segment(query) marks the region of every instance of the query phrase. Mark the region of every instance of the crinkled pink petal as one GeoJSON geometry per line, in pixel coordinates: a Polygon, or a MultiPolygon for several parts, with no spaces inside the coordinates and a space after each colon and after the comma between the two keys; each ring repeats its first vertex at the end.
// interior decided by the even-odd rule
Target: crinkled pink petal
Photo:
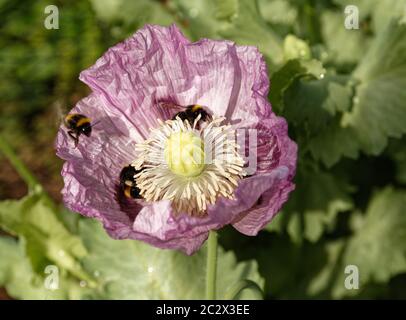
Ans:
{"type": "Polygon", "coordinates": [[[255,235],[269,223],[278,212],[283,204],[286,202],[289,194],[294,188],[292,181],[295,174],[297,155],[297,145],[287,136],[287,123],[283,118],[272,115],[257,124],[258,134],[258,143],[257,147],[258,157],[258,173],[267,172],[273,172],[282,168],[286,168],[288,172],[286,177],[275,181],[271,188],[261,195],[260,201],[253,207],[240,215],[240,218],[233,222],[233,226],[239,231],[247,235],[255,235]]]}

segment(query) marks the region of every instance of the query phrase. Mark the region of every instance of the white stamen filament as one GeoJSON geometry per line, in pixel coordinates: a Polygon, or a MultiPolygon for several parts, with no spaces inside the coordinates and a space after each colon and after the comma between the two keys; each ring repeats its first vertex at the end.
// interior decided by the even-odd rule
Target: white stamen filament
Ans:
{"type": "MultiPolygon", "coordinates": [[[[200,118],[200,113],[191,126],[188,120],[183,121],[179,118],[165,121],[158,120],[160,127],[151,129],[149,138],[135,147],[140,156],[131,164],[137,169],[143,170],[135,176],[136,184],[145,200],[151,202],[163,200],[170,200],[174,209],[177,213],[185,213],[196,216],[203,216],[207,211],[208,204],[214,204],[221,196],[233,200],[235,188],[244,174],[244,161],[238,152],[239,147],[236,142],[236,131],[229,125],[221,125],[225,118],[215,118],[202,129],[196,129],[200,118]],[[204,142],[204,168],[197,176],[184,176],[174,173],[168,165],[164,155],[165,147],[170,136],[178,133],[187,135],[194,134],[204,142]]],[[[196,159],[194,154],[190,159],[196,165],[196,159]]]]}

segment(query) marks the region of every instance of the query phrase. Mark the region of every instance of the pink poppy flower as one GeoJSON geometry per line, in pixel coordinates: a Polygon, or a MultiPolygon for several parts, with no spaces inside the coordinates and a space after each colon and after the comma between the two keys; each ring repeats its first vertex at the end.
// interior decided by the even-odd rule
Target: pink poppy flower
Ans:
{"type": "Polygon", "coordinates": [[[267,98],[269,87],[266,64],[256,47],[238,46],[232,42],[203,39],[193,43],[186,39],[175,25],[168,27],[147,25],[131,37],[108,50],[94,65],[80,74],[80,79],[92,89],[92,94],[80,101],[69,114],[82,114],[90,118],[92,125],[91,134],[79,135],[77,147],[65,125],[61,125],[56,142],[57,155],[65,161],[62,172],[65,185],[62,192],[64,201],[68,208],[85,216],[100,220],[111,237],[118,239],[137,239],[161,248],[180,249],[189,255],[198,250],[207,238],[210,230],[216,230],[230,224],[243,234],[254,236],[275,216],[294,188],[292,181],[296,169],[297,146],[287,135],[287,122],[273,113],[267,98]]]}

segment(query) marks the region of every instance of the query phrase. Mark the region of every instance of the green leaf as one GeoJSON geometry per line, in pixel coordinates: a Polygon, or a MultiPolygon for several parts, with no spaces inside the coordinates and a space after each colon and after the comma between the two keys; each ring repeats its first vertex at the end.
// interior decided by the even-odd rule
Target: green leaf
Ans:
{"type": "Polygon", "coordinates": [[[364,216],[358,212],[354,212],[352,219],[354,234],[346,240],[342,238],[324,245],[324,249],[328,257],[327,262],[315,274],[308,288],[309,292],[316,295],[326,291],[331,298],[338,298],[360,296],[376,296],[377,292],[369,292],[374,286],[386,283],[396,275],[406,272],[406,217],[404,213],[406,202],[406,192],[387,187],[374,195],[364,216]],[[349,290],[345,288],[345,280],[348,275],[344,271],[349,265],[358,267],[359,275],[359,290],[349,290]]]}
{"type": "Polygon", "coordinates": [[[95,12],[97,18],[103,22],[103,25],[107,27],[105,30],[110,33],[108,39],[112,45],[119,41],[121,41],[125,38],[130,36],[146,24],[154,24],[168,26],[173,23],[176,23],[182,30],[185,34],[189,35],[187,28],[184,28],[184,23],[178,20],[176,13],[169,7],[169,3],[163,3],[162,1],[140,0],[135,1],[115,0],[89,0],[95,12]]]}
{"type": "MultiPolygon", "coordinates": [[[[259,268],[261,273],[266,280],[266,289],[267,297],[285,299],[324,298],[328,297],[328,292],[310,292],[309,287],[315,278],[324,267],[328,259],[328,254],[322,243],[312,244],[305,242],[299,246],[291,241],[291,239],[285,235],[267,234],[251,239],[244,245],[239,245],[238,253],[245,259],[254,258],[258,260],[259,268]]],[[[322,283],[323,290],[327,283],[322,283]]]]}
{"type": "Polygon", "coordinates": [[[121,15],[121,13],[123,2],[122,0],[102,0],[96,1],[90,0],[91,3],[96,14],[99,19],[106,21],[111,21],[115,19],[121,15]]]}
{"type": "Polygon", "coordinates": [[[390,21],[394,18],[400,18],[405,15],[406,0],[335,0],[335,2],[343,7],[349,5],[356,5],[359,9],[360,18],[365,20],[368,16],[372,16],[372,27],[375,32],[378,33],[385,28],[390,21]]]}
{"type": "Polygon", "coordinates": [[[282,62],[283,57],[282,42],[278,35],[267,25],[260,15],[255,1],[247,0],[209,0],[205,1],[193,0],[174,0],[173,2],[177,10],[179,10],[188,21],[190,32],[195,40],[202,37],[207,38],[222,38],[234,41],[239,45],[250,45],[257,46],[271,64],[276,65],[282,62]]]}
{"type": "MultiPolygon", "coordinates": [[[[316,137],[319,133],[333,122],[336,114],[346,110],[350,107],[351,88],[345,84],[346,78],[335,76],[325,76],[322,80],[306,79],[302,79],[293,83],[285,93],[284,100],[285,110],[283,114],[290,122],[302,128],[306,128],[308,134],[316,137]]],[[[324,145],[319,148],[324,148],[324,145]]]]}
{"type": "MultiPolygon", "coordinates": [[[[255,1],[247,0],[238,0],[238,8],[231,17],[230,22],[223,28],[219,32],[224,38],[232,40],[241,45],[250,45],[257,46],[273,65],[277,65],[282,62],[283,53],[281,40],[278,35],[267,25],[260,15],[255,1]]],[[[217,3],[221,3],[223,0],[216,0],[217,3]]],[[[272,65],[268,67],[272,69],[272,65]]]]}
{"type": "Polygon", "coordinates": [[[301,247],[298,246],[290,241],[288,237],[281,235],[275,236],[274,235],[264,238],[250,240],[249,244],[245,246],[243,252],[244,258],[255,258],[258,262],[260,271],[266,280],[266,284],[265,291],[267,296],[276,297],[281,297],[284,292],[289,291],[289,288],[296,285],[295,273],[299,265],[301,265],[300,256],[301,247]]]}
{"type": "MultiPolygon", "coordinates": [[[[371,282],[381,283],[386,282],[395,275],[406,272],[406,217],[405,213],[406,203],[406,192],[393,189],[388,187],[374,195],[368,208],[362,225],[349,240],[344,249],[342,261],[342,270],[348,265],[354,265],[359,268],[360,280],[361,289],[366,283],[371,282]]],[[[346,290],[343,284],[345,275],[342,271],[338,277],[332,296],[339,297],[353,295],[355,290],[346,290]]]]}
{"type": "MultiPolygon", "coordinates": [[[[84,219],[79,222],[79,234],[84,240],[88,254],[80,259],[87,273],[93,276],[92,284],[69,275],[62,266],[59,270],[59,287],[56,291],[47,289],[44,284],[46,275],[43,269],[40,274],[33,272],[30,261],[25,255],[25,250],[13,239],[0,237],[0,285],[6,287],[9,294],[15,298],[24,299],[200,299],[204,297],[205,286],[206,248],[191,256],[187,256],[177,251],[165,250],[158,249],[139,241],[129,240],[115,240],[110,238],[98,222],[88,219],[84,219]]],[[[237,262],[233,252],[225,252],[220,247],[218,259],[218,270],[217,293],[219,299],[223,298],[228,289],[239,280],[248,279],[257,283],[263,288],[264,281],[258,273],[256,261],[237,262]]],[[[244,291],[241,295],[240,299],[251,299],[255,297],[250,291],[244,291]]]]}
{"type": "MultiPolygon", "coordinates": [[[[170,13],[165,6],[157,1],[139,0],[135,1],[115,0],[90,0],[91,3],[99,19],[111,23],[118,20],[121,20],[127,24],[135,25],[137,27],[141,27],[147,23],[166,25],[174,22],[174,18],[170,13]]],[[[134,33],[137,30],[133,30],[134,33]]]]}
{"type": "Polygon", "coordinates": [[[287,214],[286,217],[288,219],[286,229],[288,234],[293,242],[297,244],[301,244],[303,241],[303,226],[301,216],[298,212],[294,212],[291,214],[287,214]]]}
{"type": "Polygon", "coordinates": [[[269,96],[273,109],[280,113],[284,110],[284,102],[283,100],[285,93],[296,80],[302,77],[308,76],[314,78],[318,78],[324,76],[325,70],[320,62],[316,60],[310,60],[306,61],[296,59],[288,61],[278,70],[272,74],[271,80],[272,88],[270,91],[269,96]]]}
{"type": "Polygon", "coordinates": [[[331,166],[335,163],[344,155],[354,158],[358,155],[359,147],[358,141],[354,138],[355,132],[353,128],[343,127],[342,120],[343,114],[351,109],[354,92],[354,85],[352,80],[347,76],[328,74],[319,61],[315,60],[290,60],[285,65],[272,75],[271,81],[272,85],[269,98],[275,111],[283,115],[288,121],[295,135],[293,136],[299,143],[301,152],[305,153],[308,149],[316,160],[322,160],[327,166],[331,166]]]}
{"type": "Polygon", "coordinates": [[[283,0],[259,0],[258,3],[259,10],[261,14],[265,21],[272,24],[279,24],[283,25],[292,26],[297,20],[298,15],[298,11],[296,7],[292,5],[287,1],[283,0]]]}
{"type": "Polygon", "coordinates": [[[235,6],[237,2],[235,1],[229,1],[217,2],[214,0],[201,1],[195,0],[173,0],[171,3],[174,8],[181,16],[183,20],[187,23],[188,27],[187,29],[190,35],[192,40],[196,41],[201,38],[220,38],[218,32],[220,28],[227,23],[228,19],[236,10],[235,6]]]}
{"type": "MultiPolygon", "coordinates": [[[[6,230],[20,237],[20,245],[14,240],[1,238],[0,249],[0,285],[5,285],[10,295],[23,299],[102,299],[199,299],[203,298],[205,289],[206,248],[192,256],[187,256],[177,251],[163,250],[155,248],[139,241],[129,240],[118,241],[110,238],[102,227],[95,221],[88,219],[72,221],[70,229],[79,233],[74,235],[69,233],[45,200],[39,195],[31,195],[19,201],[5,201],[0,204],[0,225],[6,230]],[[60,288],[55,291],[44,288],[45,268],[50,265],[56,265],[60,274],[60,288]],[[24,273],[24,277],[19,277],[19,272],[24,273]]],[[[233,252],[225,252],[220,247],[218,261],[218,282],[217,293],[219,298],[223,297],[228,289],[238,280],[249,279],[263,286],[263,281],[258,273],[256,261],[237,263],[233,252]]],[[[256,297],[249,291],[244,291],[240,298],[250,299],[256,297]]]]}
{"type": "MultiPolygon", "coordinates": [[[[356,158],[360,150],[368,154],[377,155],[386,147],[389,137],[399,137],[406,132],[406,108],[403,102],[406,98],[406,37],[406,25],[393,21],[386,30],[379,35],[372,44],[369,51],[355,71],[351,79],[345,80],[333,88],[323,89],[316,89],[326,85],[322,81],[297,84],[291,90],[286,92],[285,105],[287,118],[295,123],[307,118],[309,123],[305,128],[312,133],[308,140],[308,147],[315,159],[321,160],[328,166],[332,166],[343,156],[356,158]],[[339,112],[333,118],[330,112],[335,109],[339,112]],[[320,113],[320,107],[325,110],[320,113]]],[[[332,81],[327,79],[328,84],[332,81]]]]}
{"type": "Polygon", "coordinates": [[[340,260],[344,246],[344,242],[340,240],[332,242],[318,244],[317,248],[307,259],[313,259],[318,255],[322,257],[324,263],[319,264],[319,268],[313,270],[308,273],[309,276],[305,285],[305,292],[310,296],[317,298],[317,297],[332,298],[332,289],[337,280],[337,275],[344,273],[344,269],[341,269],[340,260]]]}
{"type": "Polygon", "coordinates": [[[11,238],[2,236],[0,239],[0,255],[1,259],[0,260],[0,286],[4,286],[7,281],[9,277],[9,273],[10,267],[14,262],[18,260],[17,258],[18,254],[16,241],[11,238]]]}
{"type": "Polygon", "coordinates": [[[406,132],[406,94],[406,25],[394,20],[385,31],[380,34],[354,73],[354,78],[361,82],[356,89],[356,94],[351,112],[346,113],[342,119],[343,125],[352,128],[355,132],[355,137],[359,142],[361,149],[368,154],[377,155],[386,147],[389,137],[399,137],[406,132]]]}
{"type": "MultiPolygon", "coordinates": [[[[139,241],[127,240],[114,240],[109,237],[96,221],[83,220],[79,222],[81,235],[90,254],[84,258],[83,263],[86,270],[97,277],[99,298],[110,299],[203,299],[205,290],[206,248],[201,250],[192,256],[187,256],[177,251],[158,249],[139,241]]],[[[220,248],[218,259],[217,297],[221,300],[227,290],[239,279],[249,279],[263,286],[263,280],[258,274],[256,262],[252,261],[237,263],[234,254],[230,252],[225,252],[220,248]]],[[[244,292],[240,298],[253,298],[250,292],[244,292]]]]}
{"type": "Polygon", "coordinates": [[[406,14],[406,0],[389,0],[381,1],[375,0],[376,4],[374,8],[373,15],[372,20],[373,18],[374,29],[377,33],[381,30],[385,29],[386,25],[394,18],[405,18],[406,14]]]}
{"type": "Polygon", "coordinates": [[[321,17],[322,25],[322,33],[324,42],[328,50],[328,54],[327,61],[332,62],[338,65],[348,65],[352,66],[356,65],[361,58],[363,58],[365,52],[368,47],[370,40],[362,30],[349,30],[344,27],[345,16],[342,12],[324,11],[321,17]]]}
{"type": "Polygon", "coordinates": [[[310,138],[308,142],[309,149],[315,159],[320,160],[327,166],[330,167],[337,163],[343,155],[352,159],[356,159],[359,154],[359,144],[355,137],[355,132],[353,128],[342,128],[341,119],[338,115],[322,130],[316,135],[310,138]]]}
{"type": "Polygon", "coordinates": [[[352,189],[344,180],[324,171],[304,170],[299,168],[296,178],[296,188],[290,197],[281,214],[287,226],[288,232],[294,242],[300,242],[299,239],[303,238],[313,242],[317,242],[325,231],[334,227],[337,214],[352,209],[353,205],[350,195],[352,189]]]}
{"type": "Polygon", "coordinates": [[[400,183],[406,185],[406,138],[402,138],[404,139],[396,140],[392,140],[387,149],[387,154],[391,157],[395,164],[396,170],[396,180],[400,183]]]}
{"type": "Polygon", "coordinates": [[[35,271],[41,273],[47,265],[54,263],[60,267],[67,270],[77,277],[84,279],[88,279],[87,275],[83,270],[77,260],[86,256],[86,250],[79,237],[70,233],[59,219],[56,213],[56,209],[51,206],[47,198],[40,194],[32,194],[18,201],[14,200],[4,201],[0,203],[0,227],[14,235],[20,237],[23,241],[26,252],[35,271]]]}
{"type": "Polygon", "coordinates": [[[17,299],[38,300],[73,299],[79,299],[89,290],[80,286],[80,281],[69,276],[63,272],[58,272],[59,288],[51,290],[45,286],[45,276],[48,276],[43,271],[41,275],[34,272],[28,258],[26,257],[24,248],[14,239],[7,237],[0,237],[0,285],[5,287],[9,295],[17,299]]]}
{"type": "MultiPolygon", "coordinates": [[[[278,71],[272,78],[274,86],[270,96],[273,106],[277,106],[276,110],[281,113],[288,121],[294,134],[294,138],[300,145],[299,149],[303,155],[309,150],[316,160],[321,160],[328,166],[333,165],[343,154],[352,157],[356,157],[358,153],[358,143],[353,137],[351,129],[344,130],[341,125],[342,113],[350,109],[353,93],[353,89],[347,76],[342,76],[320,73],[321,79],[317,80],[313,77],[299,76],[292,82],[293,71],[281,69],[280,75],[278,71]],[[284,85],[283,90],[279,88],[284,85]],[[346,143],[342,143],[344,139],[346,143]]],[[[294,67],[294,62],[288,62],[287,67],[291,63],[294,67]]]]}

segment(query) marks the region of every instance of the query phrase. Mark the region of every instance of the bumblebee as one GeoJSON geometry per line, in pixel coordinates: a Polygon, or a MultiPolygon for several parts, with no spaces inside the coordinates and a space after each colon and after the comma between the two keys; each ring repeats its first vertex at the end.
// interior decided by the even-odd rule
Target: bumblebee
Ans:
{"type": "Polygon", "coordinates": [[[187,106],[185,111],[177,112],[179,113],[175,114],[172,120],[175,120],[178,116],[182,121],[187,120],[192,126],[196,118],[200,115],[200,117],[199,121],[206,121],[212,118],[211,117],[211,116],[202,106],[198,105],[190,105],[188,106],[187,106]]]}
{"type": "Polygon", "coordinates": [[[66,128],[69,129],[68,133],[70,137],[74,140],[75,144],[75,147],[77,147],[79,140],[80,135],[83,134],[88,137],[91,135],[92,127],[91,120],[86,116],[82,114],[69,114],[65,117],[64,121],[66,128]]]}
{"type": "Polygon", "coordinates": [[[136,170],[133,166],[129,165],[128,165],[121,170],[120,177],[120,188],[125,196],[126,198],[141,199],[140,190],[136,185],[136,180],[134,176],[142,171],[143,170],[136,170]]]}

